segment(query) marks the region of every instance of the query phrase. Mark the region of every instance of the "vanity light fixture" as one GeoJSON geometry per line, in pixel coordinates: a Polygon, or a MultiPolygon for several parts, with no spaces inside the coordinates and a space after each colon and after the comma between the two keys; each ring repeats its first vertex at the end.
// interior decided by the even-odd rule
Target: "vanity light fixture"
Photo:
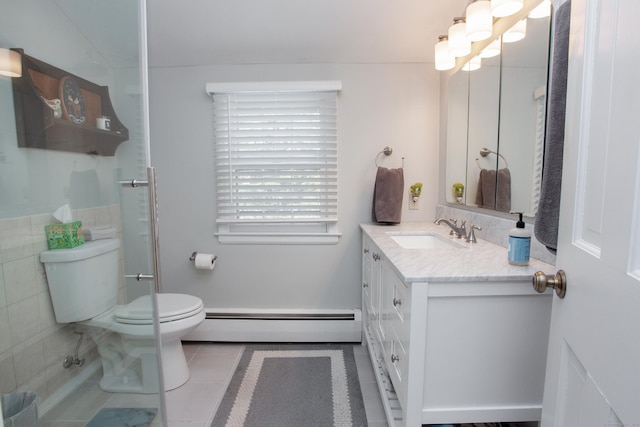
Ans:
{"type": "Polygon", "coordinates": [[[544,0],[529,13],[528,17],[533,19],[549,17],[551,13],[551,0],[544,0]]]}
{"type": "Polygon", "coordinates": [[[524,0],[491,0],[492,15],[496,17],[504,17],[512,15],[522,9],[524,4],[524,0]]]}
{"type": "Polygon", "coordinates": [[[448,29],[448,53],[454,57],[459,57],[468,55],[471,51],[471,43],[466,36],[466,25],[464,17],[456,17],[454,20],[454,24],[448,29]]]}
{"type": "Polygon", "coordinates": [[[523,39],[526,35],[526,26],[527,20],[526,18],[517,22],[513,27],[503,34],[502,39],[503,43],[510,43],[518,41],[523,39]]]}
{"type": "Polygon", "coordinates": [[[11,77],[21,77],[22,73],[22,67],[20,53],[9,49],[4,48],[0,48],[0,75],[11,77]]]}
{"type": "Polygon", "coordinates": [[[471,42],[484,40],[491,36],[492,32],[493,18],[491,12],[491,4],[489,0],[472,0],[472,3],[469,4],[466,9],[466,36],[471,42]]]}
{"type": "Polygon", "coordinates": [[[466,16],[453,18],[453,23],[449,28],[446,36],[439,36],[438,41],[435,46],[435,70],[443,71],[456,68],[456,58],[471,56],[472,46],[483,46],[475,48],[473,59],[464,64],[464,69],[470,71],[480,68],[481,58],[490,58],[501,54],[502,43],[513,43],[526,37],[527,18],[519,19],[529,10],[528,17],[535,18],[549,16],[551,11],[551,0],[539,0],[528,2],[525,10],[524,0],[469,0],[465,11],[466,16]],[[501,30],[506,27],[505,22],[510,24],[518,20],[511,28],[496,39],[490,39],[494,32],[494,22],[501,30]]]}
{"type": "Polygon", "coordinates": [[[501,38],[497,38],[483,49],[480,53],[479,56],[481,58],[490,58],[499,55],[501,52],[501,38]]]}
{"type": "Polygon", "coordinates": [[[481,66],[481,60],[480,56],[476,56],[472,58],[462,67],[462,70],[467,71],[473,71],[477,70],[482,67],[481,66]]]}
{"type": "Polygon", "coordinates": [[[438,41],[435,46],[435,66],[436,70],[442,71],[452,69],[455,65],[455,57],[449,54],[449,44],[447,35],[441,35],[438,37],[438,41]]]}

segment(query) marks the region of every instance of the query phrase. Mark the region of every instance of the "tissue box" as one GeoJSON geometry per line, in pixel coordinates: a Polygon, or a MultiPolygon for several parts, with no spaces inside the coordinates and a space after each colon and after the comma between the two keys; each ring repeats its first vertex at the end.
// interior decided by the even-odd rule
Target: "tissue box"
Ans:
{"type": "Polygon", "coordinates": [[[69,223],[47,225],[45,228],[49,249],[62,249],[75,247],[85,243],[82,227],[82,221],[74,221],[69,223]]]}

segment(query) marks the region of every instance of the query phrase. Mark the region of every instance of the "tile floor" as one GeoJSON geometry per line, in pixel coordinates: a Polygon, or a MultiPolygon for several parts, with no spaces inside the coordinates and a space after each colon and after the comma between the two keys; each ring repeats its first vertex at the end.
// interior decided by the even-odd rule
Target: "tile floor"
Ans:
{"type": "MultiPolygon", "coordinates": [[[[175,390],[167,392],[166,398],[167,410],[167,426],[172,427],[209,427],[212,421],[217,407],[222,398],[229,380],[240,357],[243,348],[243,344],[199,343],[183,343],[191,373],[191,378],[187,383],[175,390]]],[[[86,423],[100,408],[121,406],[134,407],[157,407],[157,396],[133,394],[113,394],[102,391],[98,386],[99,376],[95,375],[57,407],[51,410],[41,419],[40,427],[83,427],[86,423]]],[[[386,421],[366,346],[354,344],[354,353],[369,426],[374,427],[387,427],[386,421]]],[[[160,427],[161,423],[157,420],[150,427],[160,427]]]]}

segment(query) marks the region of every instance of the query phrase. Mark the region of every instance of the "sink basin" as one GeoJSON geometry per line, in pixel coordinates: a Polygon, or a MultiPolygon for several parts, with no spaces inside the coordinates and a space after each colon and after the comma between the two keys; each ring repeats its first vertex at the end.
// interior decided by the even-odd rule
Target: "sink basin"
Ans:
{"type": "Polygon", "coordinates": [[[400,247],[407,249],[431,249],[454,248],[461,248],[460,244],[438,234],[430,233],[414,233],[410,234],[388,234],[400,247]]]}

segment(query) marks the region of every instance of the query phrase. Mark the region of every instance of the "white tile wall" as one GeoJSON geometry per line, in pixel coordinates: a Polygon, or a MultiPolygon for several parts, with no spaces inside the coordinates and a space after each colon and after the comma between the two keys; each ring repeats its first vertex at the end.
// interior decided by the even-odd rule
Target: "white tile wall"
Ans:
{"type": "MultiPolygon", "coordinates": [[[[72,326],[56,324],[43,266],[39,261],[39,253],[48,248],[43,226],[55,222],[50,214],[0,220],[0,393],[7,393],[17,390],[35,390],[42,402],[52,395],[68,381],[80,372],[81,367],[63,368],[62,363],[65,356],[73,353],[79,337],[73,331],[72,326]]],[[[85,226],[112,224],[121,232],[119,209],[117,205],[73,211],[74,219],[81,220],[85,226]]],[[[86,358],[86,365],[98,358],[95,346],[89,337],[85,337],[79,353],[81,358],[86,358]]]]}
{"type": "Polygon", "coordinates": [[[9,325],[11,336],[12,348],[39,334],[40,327],[37,296],[30,296],[12,304],[8,305],[9,325]]]}
{"type": "Polygon", "coordinates": [[[11,345],[10,328],[5,326],[9,324],[8,311],[6,307],[2,307],[0,310],[0,325],[4,325],[0,329],[0,354],[10,349],[11,345]]]}
{"type": "Polygon", "coordinates": [[[20,218],[14,218],[0,221],[0,235],[2,238],[0,241],[0,252],[4,263],[11,261],[18,260],[33,255],[33,250],[31,228],[31,217],[22,217],[20,218]]]}

